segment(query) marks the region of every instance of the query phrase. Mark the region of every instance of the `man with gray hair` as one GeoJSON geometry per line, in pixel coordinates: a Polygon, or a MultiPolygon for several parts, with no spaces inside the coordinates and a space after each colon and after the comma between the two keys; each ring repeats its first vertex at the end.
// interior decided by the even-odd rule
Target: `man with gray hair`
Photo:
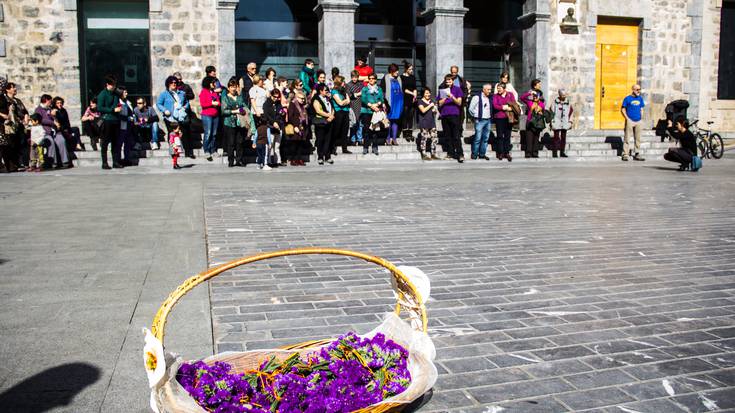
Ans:
{"type": "Polygon", "coordinates": [[[492,88],[492,84],[484,84],[481,92],[473,95],[470,101],[468,110],[470,115],[474,122],[475,130],[475,134],[472,143],[472,148],[471,159],[482,159],[489,160],[486,154],[491,127],[492,115],[492,97],[491,99],[492,88]]]}
{"type": "Polygon", "coordinates": [[[253,78],[257,73],[257,65],[253,62],[249,62],[246,67],[246,74],[241,77],[239,81],[241,89],[241,95],[245,97],[247,107],[250,107],[250,100],[248,99],[250,90],[254,86],[253,78]]]}

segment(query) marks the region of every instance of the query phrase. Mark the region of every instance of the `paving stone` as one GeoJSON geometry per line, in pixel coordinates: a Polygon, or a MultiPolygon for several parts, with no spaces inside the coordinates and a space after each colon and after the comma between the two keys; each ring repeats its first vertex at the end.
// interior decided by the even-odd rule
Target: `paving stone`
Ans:
{"type": "Polygon", "coordinates": [[[631,376],[626,374],[620,370],[608,370],[604,371],[596,371],[568,376],[564,376],[564,379],[578,389],[581,390],[600,387],[605,387],[613,385],[617,385],[631,382],[636,380],[631,376]]]}
{"type": "Polygon", "coordinates": [[[575,392],[567,393],[554,396],[573,410],[581,410],[626,403],[634,400],[633,398],[620,390],[616,388],[605,388],[575,392]]]}
{"type": "Polygon", "coordinates": [[[649,379],[669,376],[673,376],[687,373],[698,372],[717,369],[717,367],[702,360],[693,358],[691,359],[684,359],[672,361],[668,361],[656,364],[644,365],[627,368],[624,370],[628,373],[639,379],[649,379]]]}
{"type": "Polygon", "coordinates": [[[735,393],[730,389],[719,390],[703,392],[696,394],[686,395],[673,398],[677,403],[685,407],[691,411],[717,411],[735,408],[735,393]]]}
{"type": "Polygon", "coordinates": [[[565,392],[573,390],[573,387],[564,381],[557,378],[558,379],[547,379],[497,385],[472,389],[468,391],[473,397],[481,403],[491,403],[503,401],[551,394],[565,392]]]}

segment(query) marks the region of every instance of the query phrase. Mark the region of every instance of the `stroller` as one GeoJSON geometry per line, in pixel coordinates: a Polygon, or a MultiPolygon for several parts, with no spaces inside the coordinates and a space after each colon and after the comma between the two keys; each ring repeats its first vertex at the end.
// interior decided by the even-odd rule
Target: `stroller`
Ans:
{"type": "Polygon", "coordinates": [[[665,108],[666,119],[659,119],[655,128],[656,136],[660,136],[662,143],[667,139],[671,140],[673,135],[674,127],[673,125],[676,119],[683,116],[688,122],[687,111],[690,105],[687,100],[676,100],[669,103],[665,108]]]}

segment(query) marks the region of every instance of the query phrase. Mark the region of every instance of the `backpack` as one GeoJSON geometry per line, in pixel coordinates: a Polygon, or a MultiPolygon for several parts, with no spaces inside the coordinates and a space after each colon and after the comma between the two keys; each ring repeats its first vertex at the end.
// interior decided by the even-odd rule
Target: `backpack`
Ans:
{"type": "Polygon", "coordinates": [[[702,166],[703,165],[702,160],[699,156],[695,155],[693,155],[691,163],[690,168],[692,172],[697,172],[702,166]]]}

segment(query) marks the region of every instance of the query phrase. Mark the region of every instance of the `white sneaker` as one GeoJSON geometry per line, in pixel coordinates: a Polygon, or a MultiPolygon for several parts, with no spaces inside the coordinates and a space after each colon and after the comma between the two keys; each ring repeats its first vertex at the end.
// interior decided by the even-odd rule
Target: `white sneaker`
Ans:
{"type": "Polygon", "coordinates": [[[268,171],[272,169],[270,166],[266,165],[264,165],[261,169],[268,171]]]}

